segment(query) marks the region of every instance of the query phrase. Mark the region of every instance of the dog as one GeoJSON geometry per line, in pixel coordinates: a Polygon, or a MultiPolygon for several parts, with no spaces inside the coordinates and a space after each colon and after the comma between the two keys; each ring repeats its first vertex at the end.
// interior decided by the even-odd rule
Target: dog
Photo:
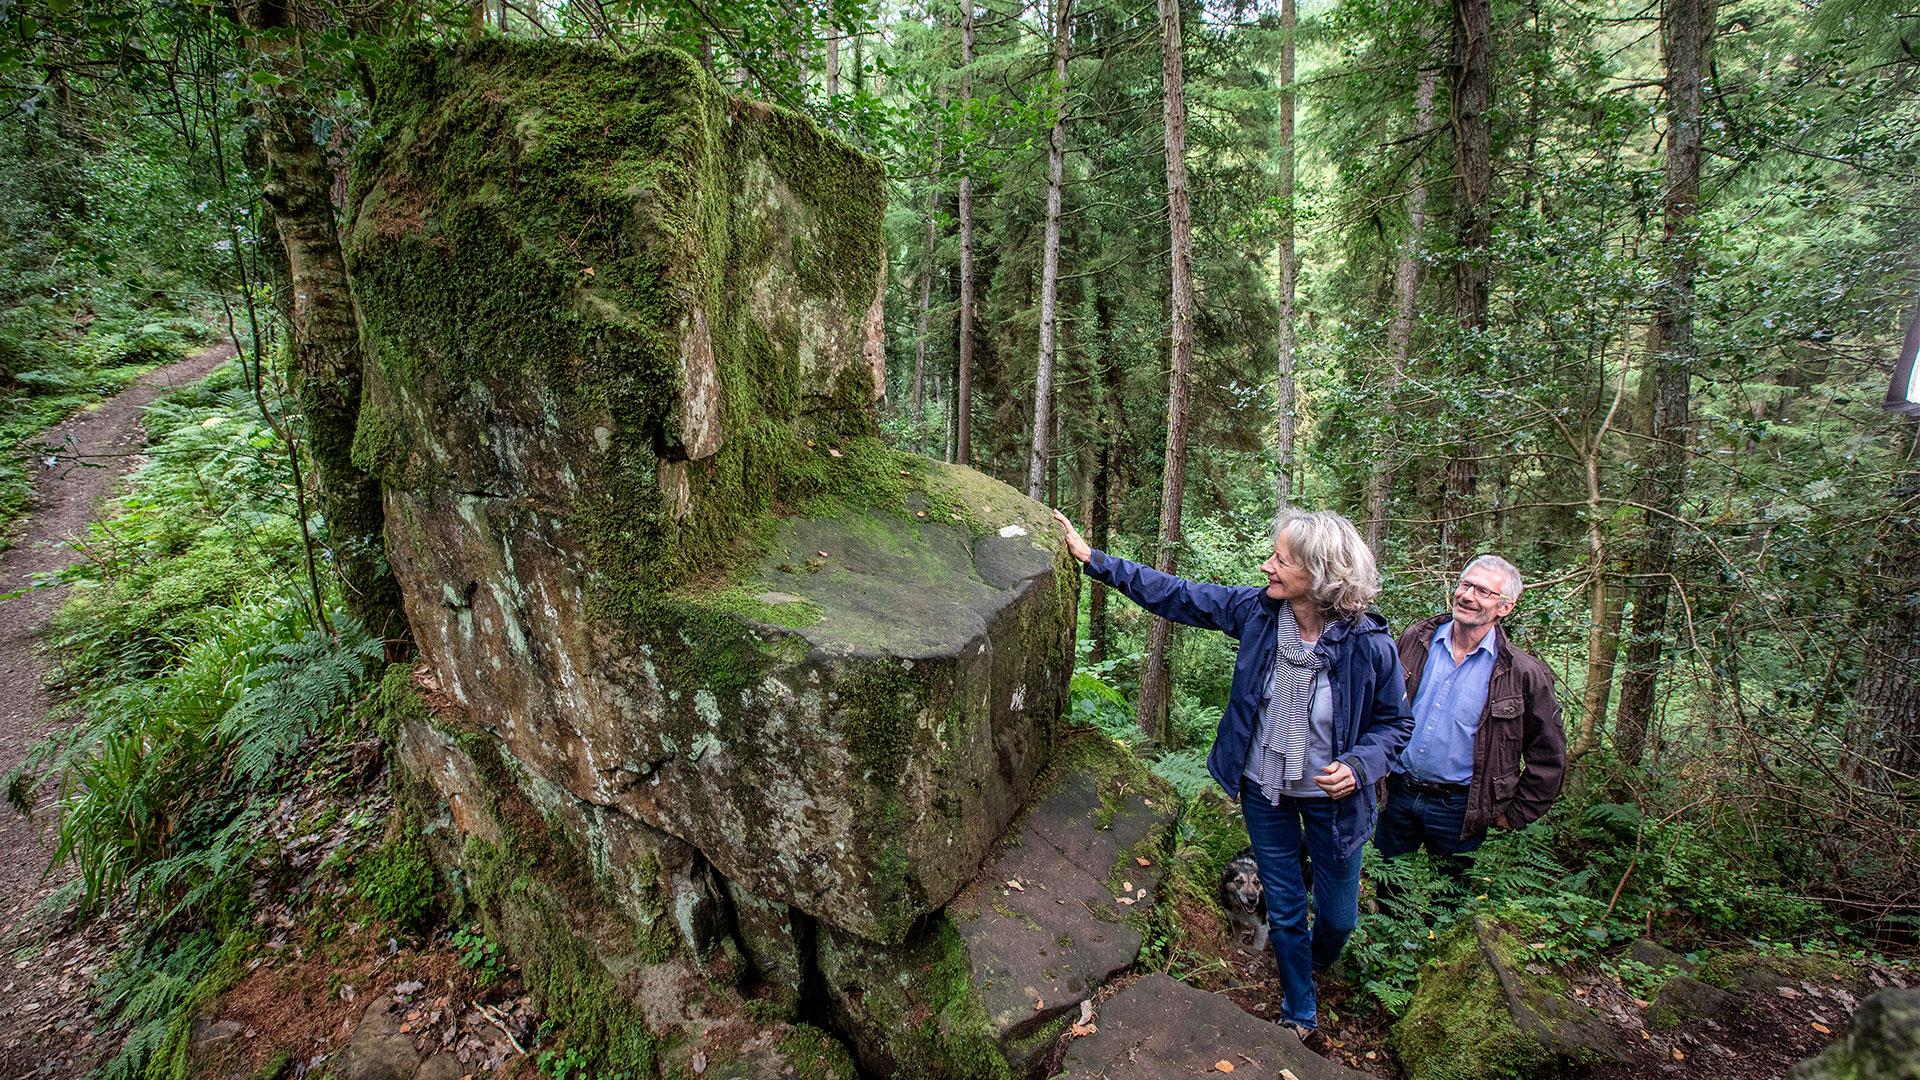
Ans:
{"type": "Polygon", "coordinates": [[[1219,899],[1232,929],[1232,940],[1251,940],[1251,952],[1258,954],[1266,949],[1269,931],[1263,885],[1250,845],[1228,862],[1223,869],[1219,884],[1219,899]]]}

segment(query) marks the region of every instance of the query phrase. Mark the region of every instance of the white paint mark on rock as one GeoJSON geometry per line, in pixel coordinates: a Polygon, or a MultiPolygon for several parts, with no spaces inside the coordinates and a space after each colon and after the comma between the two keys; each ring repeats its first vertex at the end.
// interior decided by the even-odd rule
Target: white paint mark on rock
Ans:
{"type": "Polygon", "coordinates": [[[1009,538],[1028,535],[1027,531],[1020,524],[1010,524],[999,529],[998,535],[1003,538],[1009,538]]]}

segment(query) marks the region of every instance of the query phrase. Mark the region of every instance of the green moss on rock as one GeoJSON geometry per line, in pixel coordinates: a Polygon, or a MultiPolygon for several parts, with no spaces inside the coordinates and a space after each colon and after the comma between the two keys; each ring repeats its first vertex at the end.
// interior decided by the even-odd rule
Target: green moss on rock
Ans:
{"type": "Polygon", "coordinates": [[[1483,954],[1482,939],[1469,921],[1456,928],[1424,971],[1407,1012],[1390,1030],[1390,1045],[1408,1070],[1409,1080],[1477,1080],[1532,1077],[1549,1063],[1551,1055],[1535,1040],[1523,1033],[1512,1017],[1500,979],[1483,954]]]}

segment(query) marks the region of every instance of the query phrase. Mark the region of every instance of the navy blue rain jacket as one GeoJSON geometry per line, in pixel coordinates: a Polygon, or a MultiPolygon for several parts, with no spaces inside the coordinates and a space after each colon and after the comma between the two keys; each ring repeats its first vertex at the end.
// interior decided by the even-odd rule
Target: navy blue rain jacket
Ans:
{"type": "MultiPolygon", "coordinates": [[[[1210,773],[1230,797],[1239,800],[1243,776],[1259,720],[1267,704],[1276,658],[1277,611],[1285,601],[1270,599],[1262,587],[1232,587],[1189,581],[1094,549],[1085,567],[1090,576],[1115,588],[1151,613],[1177,622],[1224,633],[1240,642],[1228,705],[1223,712],[1208,763],[1210,773]]],[[[1392,637],[1382,616],[1369,611],[1359,617],[1328,622],[1320,639],[1331,658],[1328,674],[1332,700],[1334,758],[1352,767],[1358,784],[1353,795],[1334,801],[1334,840],[1344,859],[1354,857],[1371,835],[1377,814],[1376,781],[1386,778],[1390,764],[1412,735],[1413,717],[1405,699],[1404,676],[1392,637]]]]}

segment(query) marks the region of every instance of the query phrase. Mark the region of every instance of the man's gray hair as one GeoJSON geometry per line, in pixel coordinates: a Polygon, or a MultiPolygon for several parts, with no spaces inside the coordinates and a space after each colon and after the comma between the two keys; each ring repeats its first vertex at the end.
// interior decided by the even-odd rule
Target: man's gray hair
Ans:
{"type": "Polygon", "coordinates": [[[1501,594],[1511,601],[1517,604],[1523,590],[1523,581],[1521,573],[1515,565],[1500,556],[1489,554],[1482,554],[1471,560],[1461,572],[1460,580],[1464,580],[1467,574],[1477,567],[1485,566],[1490,567],[1505,575],[1509,583],[1508,588],[1501,594]]]}
{"type": "Polygon", "coordinates": [[[1322,611],[1335,618],[1348,618],[1364,613],[1381,591],[1380,578],[1373,554],[1349,519],[1331,511],[1305,511],[1288,508],[1279,513],[1272,533],[1275,544],[1285,534],[1292,555],[1309,578],[1308,594],[1322,611]]]}

